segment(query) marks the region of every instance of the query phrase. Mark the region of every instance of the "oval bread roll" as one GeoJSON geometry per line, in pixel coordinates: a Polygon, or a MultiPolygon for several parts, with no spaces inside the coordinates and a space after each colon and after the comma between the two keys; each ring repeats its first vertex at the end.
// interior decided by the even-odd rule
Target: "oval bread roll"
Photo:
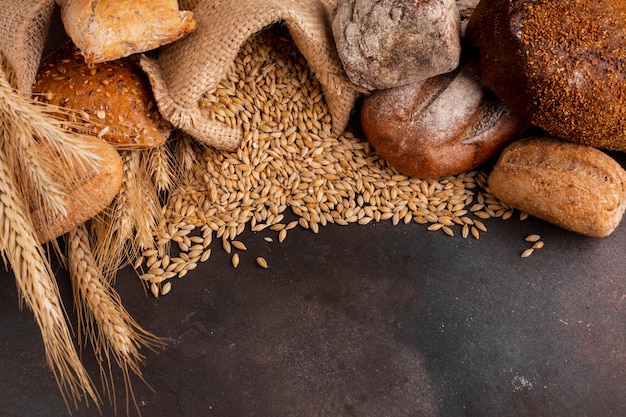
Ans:
{"type": "Polygon", "coordinates": [[[496,155],[506,143],[527,129],[528,123],[516,114],[481,85],[469,67],[466,65],[453,72],[430,78],[425,82],[376,91],[364,99],[360,114],[361,126],[366,137],[382,158],[403,174],[423,178],[436,178],[457,174],[476,168],[496,155]]]}
{"type": "Polygon", "coordinates": [[[85,165],[71,167],[62,157],[56,158],[57,152],[53,146],[44,142],[39,142],[40,152],[55,159],[55,164],[50,165],[57,172],[55,176],[68,193],[63,197],[66,211],[64,215],[51,213],[50,208],[35,201],[29,202],[31,217],[36,234],[40,243],[48,242],[68,232],[98,214],[110,204],[118,193],[122,185],[123,177],[123,162],[121,157],[113,146],[101,139],[86,136],[82,139],[88,143],[99,160],[92,166],[85,165]]]}
{"type": "Polygon", "coordinates": [[[547,137],[534,137],[517,141],[505,148],[488,178],[489,191],[503,202],[529,214],[547,221],[568,230],[592,237],[605,237],[611,234],[620,223],[626,208],[626,172],[617,161],[598,149],[547,137]]]}
{"type": "Polygon", "coordinates": [[[66,32],[81,51],[87,63],[91,64],[119,59],[137,53],[148,51],[183,38],[196,29],[196,22],[191,11],[179,11],[178,0],[135,0],[131,1],[109,0],[57,0],[61,7],[61,16],[66,32]]]}

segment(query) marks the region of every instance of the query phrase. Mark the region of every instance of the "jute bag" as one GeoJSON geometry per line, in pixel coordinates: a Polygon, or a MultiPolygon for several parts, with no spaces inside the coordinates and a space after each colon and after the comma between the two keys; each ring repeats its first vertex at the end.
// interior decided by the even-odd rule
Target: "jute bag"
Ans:
{"type": "Polygon", "coordinates": [[[232,150],[238,147],[243,137],[242,129],[233,129],[214,119],[199,107],[199,99],[207,92],[214,91],[227,74],[242,45],[250,36],[274,23],[281,22],[287,27],[295,43],[319,81],[332,118],[333,129],[339,133],[346,127],[357,95],[356,87],[349,82],[337,54],[330,24],[331,12],[336,0],[198,0],[181,2],[181,8],[193,11],[197,24],[197,30],[187,37],[162,48],[156,58],[142,57],[142,67],[149,77],[158,106],[164,117],[199,141],[219,149],[232,150]]]}
{"type": "Polygon", "coordinates": [[[19,2],[12,0],[0,0],[0,50],[5,56],[11,67],[9,69],[14,87],[26,93],[30,93],[41,58],[51,21],[55,5],[55,0],[23,0],[19,2]]]}

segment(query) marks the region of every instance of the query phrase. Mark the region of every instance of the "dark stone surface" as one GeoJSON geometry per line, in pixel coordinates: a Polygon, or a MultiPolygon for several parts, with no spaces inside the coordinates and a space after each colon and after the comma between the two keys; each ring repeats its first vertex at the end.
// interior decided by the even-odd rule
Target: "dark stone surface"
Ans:
{"type": "MultiPolygon", "coordinates": [[[[626,414],[626,260],[623,255],[626,238],[624,225],[606,239],[593,239],[575,235],[532,218],[525,221],[486,221],[489,231],[476,240],[429,232],[417,224],[394,226],[390,223],[324,227],[318,234],[294,228],[283,244],[262,240],[270,233],[245,233],[241,238],[248,247],[237,270],[230,265],[230,257],[216,246],[212,258],[183,279],[173,281],[173,292],[157,300],[145,294],[139,280],[128,270],[121,271],[116,284],[126,306],[138,322],[157,335],[172,339],[162,353],[146,352],[144,375],[154,392],[135,378],[136,398],[143,416],[390,416],[620,416],[626,414]],[[546,246],[526,259],[519,254],[530,245],[523,238],[532,232],[541,234],[546,246]],[[269,269],[260,269],[253,260],[260,255],[268,259],[269,269]]],[[[40,334],[28,310],[20,311],[12,273],[3,273],[0,282],[0,370],[0,416],[64,416],[69,415],[45,361],[40,334]]],[[[118,414],[125,415],[123,384],[117,375],[118,414]]],[[[73,416],[95,416],[97,411],[80,403],[73,416]]],[[[93,358],[86,350],[83,357],[95,380],[99,379],[93,358]]],[[[67,278],[61,270],[58,279],[63,292],[68,297],[67,278]]],[[[112,416],[115,410],[105,403],[101,415],[112,416]]],[[[72,318],[71,300],[65,299],[72,318]]]]}
{"type": "MultiPolygon", "coordinates": [[[[606,239],[592,239],[566,232],[536,219],[521,221],[485,221],[489,229],[478,241],[426,231],[424,226],[379,224],[324,227],[319,234],[294,228],[283,244],[262,240],[270,233],[245,233],[241,238],[248,247],[237,270],[230,265],[230,257],[215,245],[211,259],[181,280],[174,280],[172,293],[158,299],[148,296],[132,270],[121,271],[115,284],[127,309],[143,327],[171,341],[163,352],[145,352],[144,376],[151,389],[135,377],[134,389],[139,410],[146,417],[296,417],[402,417],[406,416],[471,417],[542,417],[625,416],[626,407],[626,223],[606,239]],[[519,254],[530,245],[522,239],[530,233],[541,233],[546,246],[524,260],[519,254]],[[265,256],[271,266],[266,270],[255,265],[254,257],[265,256]]],[[[0,271],[0,417],[62,417],[70,416],[47,364],[39,331],[29,310],[20,310],[13,274],[0,271]]],[[[59,269],[58,278],[70,319],[75,321],[66,273],[59,269]]],[[[124,388],[120,373],[116,373],[117,415],[126,416],[124,388]]],[[[75,417],[100,416],[95,406],[80,404],[70,409],[75,417]]],[[[83,351],[84,362],[96,382],[99,378],[97,365],[89,350],[83,351]]],[[[105,401],[100,415],[115,416],[115,409],[105,401]]],[[[626,167],[626,154],[616,155],[626,167]]]]}

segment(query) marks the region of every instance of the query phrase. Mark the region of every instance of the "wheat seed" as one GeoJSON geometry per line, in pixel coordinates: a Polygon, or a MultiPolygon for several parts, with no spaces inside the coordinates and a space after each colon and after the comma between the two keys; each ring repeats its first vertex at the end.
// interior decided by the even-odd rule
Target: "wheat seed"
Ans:
{"type": "Polygon", "coordinates": [[[168,282],[164,284],[161,289],[161,295],[163,296],[167,294],[171,291],[172,286],[171,282],[168,282]]]}
{"type": "Polygon", "coordinates": [[[268,268],[268,264],[264,257],[257,257],[256,260],[257,264],[263,268],[268,268]]]}
{"type": "Polygon", "coordinates": [[[150,287],[151,292],[154,297],[158,297],[160,292],[159,290],[159,286],[155,283],[153,282],[150,287]]]}
{"type": "MultiPolygon", "coordinates": [[[[457,227],[461,229],[460,236],[477,238],[488,229],[483,221],[493,217],[510,218],[514,210],[500,202],[486,190],[487,174],[477,170],[439,179],[420,179],[402,175],[389,166],[375,151],[367,141],[347,131],[338,134],[332,130],[331,117],[318,81],[284,28],[276,27],[262,32],[247,41],[234,61],[229,74],[214,91],[205,93],[199,101],[200,107],[228,125],[243,128],[243,140],[239,148],[231,152],[202,147],[184,132],[177,132],[169,144],[171,154],[164,153],[162,158],[179,167],[176,187],[172,187],[154,235],[157,260],[142,252],[144,259],[157,266],[149,280],[154,282],[160,270],[183,276],[198,263],[209,260],[213,235],[222,241],[222,247],[228,254],[234,249],[245,250],[237,238],[246,228],[255,233],[268,229],[278,233],[278,243],[285,241],[288,231],[298,226],[317,234],[327,224],[346,225],[389,221],[393,224],[424,224],[428,230],[439,230],[452,237],[457,227]],[[168,253],[170,242],[176,242],[185,261],[158,261],[168,253]],[[285,216],[289,210],[298,218],[285,224],[285,216]],[[193,247],[199,243],[202,236],[202,249],[193,247]]],[[[264,236],[265,242],[273,242],[272,237],[264,236]]]]}
{"type": "Polygon", "coordinates": [[[541,238],[541,236],[537,234],[532,234],[525,237],[525,241],[530,242],[538,242],[541,238]]]}
{"type": "Polygon", "coordinates": [[[246,245],[242,242],[237,240],[232,240],[234,241],[231,241],[232,246],[233,246],[237,249],[244,251],[248,250],[247,249],[246,245]]]}

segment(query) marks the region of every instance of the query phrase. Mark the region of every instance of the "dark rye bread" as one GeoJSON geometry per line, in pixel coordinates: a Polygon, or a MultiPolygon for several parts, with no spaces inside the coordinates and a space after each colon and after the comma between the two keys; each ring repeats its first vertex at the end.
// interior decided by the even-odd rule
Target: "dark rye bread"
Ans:
{"type": "Polygon", "coordinates": [[[626,208],[626,172],[619,163],[605,153],[595,148],[549,137],[534,137],[515,141],[504,149],[488,178],[489,191],[504,203],[568,230],[592,237],[604,237],[610,235],[620,223],[626,208]]]}
{"type": "Polygon", "coordinates": [[[466,36],[470,46],[477,55],[477,71],[483,83],[514,110],[551,134],[574,142],[607,149],[626,150],[626,2],[610,0],[516,0],[482,0],[475,9],[468,24],[466,36]]]}

